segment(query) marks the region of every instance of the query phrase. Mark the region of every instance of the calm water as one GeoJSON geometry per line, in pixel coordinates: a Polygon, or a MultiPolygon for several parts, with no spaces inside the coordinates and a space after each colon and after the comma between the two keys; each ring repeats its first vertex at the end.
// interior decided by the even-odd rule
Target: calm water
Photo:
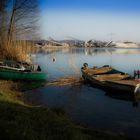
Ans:
{"type": "MultiPolygon", "coordinates": [[[[128,95],[120,96],[119,93],[106,93],[100,89],[94,88],[87,84],[86,85],[74,86],[69,86],[61,87],[55,86],[45,87],[30,91],[25,94],[28,100],[32,102],[36,102],[37,104],[46,105],[52,107],[60,107],[70,114],[71,118],[79,123],[83,124],[83,125],[95,128],[99,130],[110,131],[121,134],[126,134],[136,136],[140,136],[140,110],[139,101],[137,98],[129,97],[128,95]]],[[[34,62],[40,64],[43,70],[49,74],[49,80],[51,80],[67,76],[75,76],[79,77],[81,74],[80,69],[84,62],[86,62],[91,66],[97,66],[110,65],[117,69],[128,73],[132,75],[134,70],[140,69],[140,49],[94,49],[88,48],[90,49],[83,49],[79,48],[77,49],[70,49],[60,50],[56,52],[51,53],[39,54],[33,58],[34,62]],[[54,57],[56,61],[52,62],[54,57]]]]}

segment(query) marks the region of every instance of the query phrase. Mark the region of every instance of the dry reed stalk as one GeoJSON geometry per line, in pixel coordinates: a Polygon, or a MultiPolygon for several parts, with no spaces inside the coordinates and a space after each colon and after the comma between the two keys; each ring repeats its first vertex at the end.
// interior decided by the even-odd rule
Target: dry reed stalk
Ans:
{"type": "Polygon", "coordinates": [[[61,86],[74,85],[80,85],[83,81],[83,79],[81,78],[67,77],[68,78],[63,78],[49,82],[45,85],[47,86],[51,86],[49,85],[54,86],[61,86]]]}
{"type": "Polygon", "coordinates": [[[28,56],[29,50],[26,48],[28,47],[24,42],[18,41],[10,41],[7,43],[6,44],[6,40],[4,44],[3,42],[3,45],[0,46],[1,55],[0,53],[1,59],[15,60],[22,61],[30,61],[28,56]]]}

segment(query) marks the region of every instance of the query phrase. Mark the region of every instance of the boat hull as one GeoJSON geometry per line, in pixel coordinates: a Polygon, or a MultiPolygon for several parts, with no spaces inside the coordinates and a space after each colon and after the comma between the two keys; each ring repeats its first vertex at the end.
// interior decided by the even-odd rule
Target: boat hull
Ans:
{"type": "Polygon", "coordinates": [[[125,93],[134,93],[132,94],[137,93],[137,89],[135,88],[139,88],[139,82],[134,80],[135,79],[129,79],[131,80],[127,80],[113,81],[107,81],[105,82],[106,88],[107,90],[112,91],[114,90],[119,91],[125,93]]]}
{"type": "Polygon", "coordinates": [[[115,91],[123,93],[134,93],[136,87],[134,86],[123,85],[109,82],[110,83],[106,82],[104,88],[108,91],[115,91]]]}
{"type": "Polygon", "coordinates": [[[120,74],[120,72],[116,70],[112,70],[115,72],[113,74],[111,71],[102,73],[100,74],[101,73],[96,74],[98,75],[94,74],[94,69],[92,74],[92,72],[91,69],[89,74],[88,70],[82,70],[82,75],[85,80],[91,83],[92,86],[102,89],[106,91],[112,92],[116,91],[114,92],[125,93],[134,93],[135,90],[138,83],[133,80],[126,80],[124,80],[128,78],[129,79],[130,77],[129,75],[122,72],[120,74]],[[125,81],[129,82],[130,83],[133,81],[135,84],[125,84],[125,81]],[[120,82],[116,82],[119,81],[124,81],[124,83],[120,82]]]}
{"type": "Polygon", "coordinates": [[[0,78],[2,79],[17,80],[23,80],[32,81],[37,80],[35,81],[42,80],[47,80],[47,74],[46,73],[36,72],[31,72],[17,71],[10,71],[6,70],[8,71],[0,71],[0,78]]]}

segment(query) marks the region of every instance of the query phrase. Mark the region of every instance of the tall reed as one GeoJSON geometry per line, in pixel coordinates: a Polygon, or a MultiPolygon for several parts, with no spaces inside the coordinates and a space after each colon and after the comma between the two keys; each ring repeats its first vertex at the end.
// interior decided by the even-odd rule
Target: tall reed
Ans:
{"type": "Polygon", "coordinates": [[[14,60],[23,61],[30,61],[29,55],[27,54],[31,53],[32,49],[31,49],[33,45],[32,46],[32,42],[23,40],[15,41],[11,41],[7,42],[6,40],[0,43],[0,59],[14,60]]]}

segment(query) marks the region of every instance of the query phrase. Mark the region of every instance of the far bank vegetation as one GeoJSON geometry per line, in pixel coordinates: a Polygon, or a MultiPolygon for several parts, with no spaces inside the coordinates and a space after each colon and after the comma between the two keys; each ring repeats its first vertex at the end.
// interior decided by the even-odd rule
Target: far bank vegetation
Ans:
{"type": "Polygon", "coordinates": [[[33,43],[34,42],[30,41],[37,37],[37,26],[39,10],[38,7],[38,0],[0,0],[0,59],[16,60],[23,61],[27,61],[27,53],[32,50],[30,50],[33,43]]]}

